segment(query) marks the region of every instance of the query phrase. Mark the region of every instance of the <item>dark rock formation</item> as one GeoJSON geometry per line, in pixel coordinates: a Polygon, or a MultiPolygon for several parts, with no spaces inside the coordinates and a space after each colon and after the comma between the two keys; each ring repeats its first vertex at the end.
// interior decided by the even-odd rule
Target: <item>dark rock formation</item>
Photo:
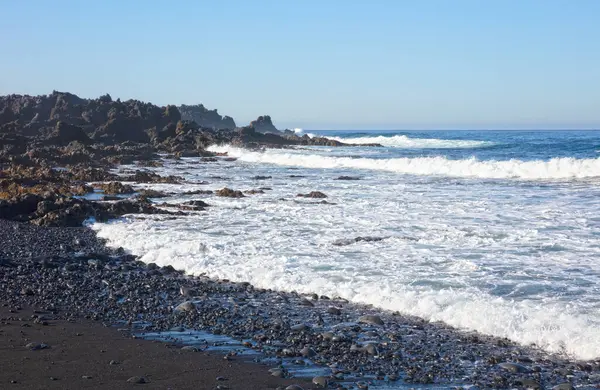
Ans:
{"type": "Polygon", "coordinates": [[[203,128],[214,129],[212,130],[227,129],[232,130],[236,128],[236,125],[232,117],[226,116],[221,116],[216,109],[210,111],[201,104],[198,105],[182,105],[178,107],[181,114],[182,119],[186,120],[193,121],[203,128]]]}
{"type": "Polygon", "coordinates": [[[216,191],[216,195],[222,197],[226,197],[239,198],[244,197],[244,194],[240,191],[227,188],[226,188],[221,189],[216,191]]]}
{"type": "Polygon", "coordinates": [[[120,182],[110,182],[108,183],[103,183],[96,185],[96,189],[97,188],[101,189],[104,193],[108,195],[127,194],[131,194],[136,191],[129,185],[125,185],[120,182]]]}
{"type": "Polygon", "coordinates": [[[317,191],[313,191],[307,194],[298,194],[297,197],[314,198],[327,198],[327,195],[321,192],[317,191]]]}
{"type": "Polygon", "coordinates": [[[260,116],[255,120],[250,123],[249,127],[253,128],[256,132],[265,134],[268,133],[278,134],[278,135],[282,134],[273,124],[270,115],[263,115],[265,116],[260,116]]]}

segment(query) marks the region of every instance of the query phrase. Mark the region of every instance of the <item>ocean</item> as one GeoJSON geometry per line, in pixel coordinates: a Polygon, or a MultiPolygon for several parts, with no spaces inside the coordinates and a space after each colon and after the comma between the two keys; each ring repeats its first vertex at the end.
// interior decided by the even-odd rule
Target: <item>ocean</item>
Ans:
{"type": "Polygon", "coordinates": [[[459,328],[507,338],[525,344],[583,359],[600,358],[600,131],[388,131],[382,132],[306,131],[348,143],[380,143],[383,147],[304,147],[251,151],[224,145],[211,147],[211,151],[226,152],[237,161],[200,162],[198,158],[165,161],[164,167],[150,168],[158,173],[179,175],[196,184],[155,184],[142,187],[172,192],[171,204],[199,198],[212,205],[206,211],[173,220],[160,215],[129,218],[92,226],[114,246],[121,246],[149,263],[168,264],[194,274],[249,282],[258,287],[342,297],[355,302],[442,322],[459,328]],[[183,195],[183,191],[219,189],[225,187],[241,190],[260,189],[265,192],[236,199],[204,195],[183,195]],[[325,201],[295,196],[317,190],[327,194],[325,201]],[[337,180],[344,175],[357,180],[337,180]]]}

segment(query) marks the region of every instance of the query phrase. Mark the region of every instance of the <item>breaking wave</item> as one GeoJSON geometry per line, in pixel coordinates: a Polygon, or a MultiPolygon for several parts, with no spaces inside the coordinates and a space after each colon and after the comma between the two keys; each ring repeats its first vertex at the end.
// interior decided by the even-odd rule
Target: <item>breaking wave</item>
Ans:
{"type": "Polygon", "coordinates": [[[411,138],[403,135],[396,135],[392,136],[358,137],[354,138],[330,137],[326,138],[349,144],[378,144],[389,147],[406,148],[477,148],[491,146],[495,143],[487,141],[463,140],[431,139],[411,138]]]}
{"type": "Polygon", "coordinates": [[[228,146],[211,146],[210,151],[225,152],[241,161],[256,163],[261,163],[309,168],[328,169],[341,168],[374,170],[395,172],[401,174],[498,179],[550,180],[557,179],[579,179],[600,177],[600,158],[581,159],[569,158],[555,158],[548,160],[538,160],[526,161],[520,160],[484,161],[473,158],[458,160],[452,160],[442,156],[430,157],[379,159],[324,156],[315,154],[302,154],[277,150],[267,150],[263,152],[256,152],[228,146]]]}

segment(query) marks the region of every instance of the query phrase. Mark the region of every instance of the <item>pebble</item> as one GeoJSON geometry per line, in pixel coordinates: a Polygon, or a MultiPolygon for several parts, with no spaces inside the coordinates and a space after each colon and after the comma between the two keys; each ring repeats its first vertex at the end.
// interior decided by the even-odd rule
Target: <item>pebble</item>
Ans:
{"type": "Polygon", "coordinates": [[[563,383],[561,383],[557,385],[552,388],[554,390],[575,390],[575,388],[571,383],[567,382],[563,383]]]}
{"type": "Polygon", "coordinates": [[[177,306],[174,310],[176,311],[174,312],[190,312],[194,310],[196,308],[194,303],[190,301],[185,301],[177,306]]]}
{"type": "Polygon", "coordinates": [[[198,352],[198,349],[196,347],[192,346],[185,346],[181,348],[181,351],[188,352],[198,352]]]}
{"type": "Polygon", "coordinates": [[[380,326],[384,325],[384,323],[380,316],[374,315],[364,315],[366,316],[361,316],[358,320],[359,323],[364,323],[369,324],[380,325],[380,326]]]}
{"type": "Polygon", "coordinates": [[[309,347],[304,347],[300,352],[301,355],[309,358],[314,356],[318,354],[311,348],[309,347]]]}
{"type": "Polygon", "coordinates": [[[304,390],[301,386],[297,385],[290,385],[285,388],[285,390],[304,390]]]}
{"type": "Polygon", "coordinates": [[[143,384],[147,383],[147,380],[143,377],[138,376],[134,376],[127,379],[127,382],[137,384],[143,384]]]}
{"type": "Polygon", "coordinates": [[[514,373],[525,373],[529,372],[529,369],[519,364],[514,363],[510,363],[506,362],[508,363],[500,363],[498,366],[504,370],[514,373]]]}
{"type": "Polygon", "coordinates": [[[536,390],[540,390],[541,388],[540,383],[535,380],[527,378],[523,379],[521,379],[516,382],[519,382],[524,388],[529,389],[536,390]]]}
{"type": "Polygon", "coordinates": [[[310,328],[308,325],[304,324],[299,324],[292,326],[290,329],[293,331],[297,331],[297,332],[309,330],[310,328]]]}
{"type": "Polygon", "coordinates": [[[305,298],[302,298],[299,304],[303,306],[314,307],[314,304],[312,302],[305,298]]]}
{"type": "Polygon", "coordinates": [[[35,343],[31,342],[33,343],[28,343],[25,347],[33,351],[37,350],[46,349],[50,347],[46,344],[42,343],[35,343]]]}
{"type": "Polygon", "coordinates": [[[364,346],[363,351],[364,351],[370,355],[378,355],[379,353],[377,348],[375,344],[371,343],[368,344],[364,346]]]}
{"type": "Polygon", "coordinates": [[[327,388],[328,384],[328,380],[326,377],[322,376],[317,376],[312,379],[312,383],[318,386],[323,388],[327,388]]]}
{"type": "Polygon", "coordinates": [[[325,340],[332,340],[334,337],[335,336],[333,332],[328,332],[330,331],[322,333],[322,338],[325,340]]]}
{"type": "Polygon", "coordinates": [[[339,308],[333,307],[329,307],[327,311],[330,314],[337,315],[341,315],[341,310],[339,308]]]}
{"type": "Polygon", "coordinates": [[[282,369],[278,368],[276,369],[272,369],[271,374],[271,375],[276,377],[283,378],[285,377],[285,371],[282,369]]]}

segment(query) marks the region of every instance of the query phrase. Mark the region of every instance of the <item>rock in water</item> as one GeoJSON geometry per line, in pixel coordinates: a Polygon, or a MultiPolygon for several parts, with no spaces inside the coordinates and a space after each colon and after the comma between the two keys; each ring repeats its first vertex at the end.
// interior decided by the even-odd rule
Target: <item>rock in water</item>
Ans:
{"type": "Polygon", "coordinates": [[[249,127],[253,128],[257,132],[262,133],[266,133],[281,134],[281,132],[273,125],[271,117],[268,115],[263,115],[265,116],[260,116],[255,120],[250,123],[249,127]]]}
{"type": "Polygon", "coordinates": [[[314,198],[327,198],[327,195],[321,192],[317,191],[313,191],[307,194],[298,194],[297,197],[314,198]]]}
{"type": "Polygon", "coordinates": [[[217,190],[216,193],[217,196],[224,197],[240,198],[244,197],[244,194],[240,191],[227,188],[222,188],[224,189],[217,190]]]}

